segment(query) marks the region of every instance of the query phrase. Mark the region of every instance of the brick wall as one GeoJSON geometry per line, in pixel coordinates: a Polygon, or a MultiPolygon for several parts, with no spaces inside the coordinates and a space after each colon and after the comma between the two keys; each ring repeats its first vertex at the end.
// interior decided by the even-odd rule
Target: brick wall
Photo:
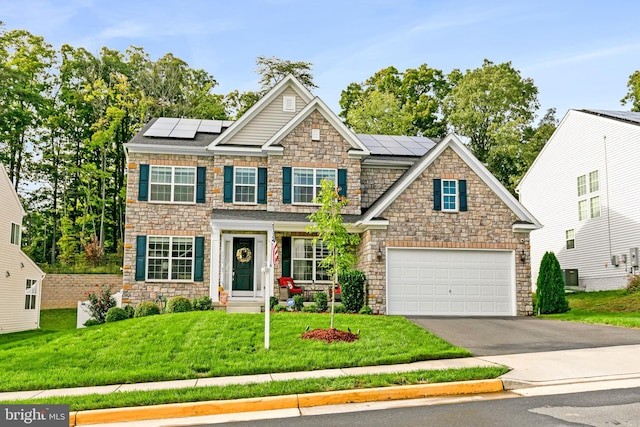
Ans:
{"type": "Polygon", "coordinates": [[[87,300],[86,292],[96,292],[97,287],[104,285],[111,286],[113,294],[121,290],[123,285],[122,276],[117,274],[47,274],[42,284],[41,309],[68,308],[77,308],[77,302],[87,300]]]}

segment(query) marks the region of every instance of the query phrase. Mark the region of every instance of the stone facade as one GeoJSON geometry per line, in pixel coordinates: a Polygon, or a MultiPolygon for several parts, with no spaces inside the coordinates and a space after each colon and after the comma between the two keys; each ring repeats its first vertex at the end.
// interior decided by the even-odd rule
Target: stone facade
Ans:
{"type": "Polygon", "coordinates": [[[381,196],[406,172],[407,168],[369,167],[363,167],[361,176],[362,198],[362,208],[364,209],[369,207],[381,196]]]}
{"type": "Polygon", "coordinates": [[[104,285],[110,287],[112,293],[117,293],[122,289],[123,283],[122,276],[117,274],[47,274],[43,281],[42,286],[41,309],[76,308],[78,301],[84,301],[88,299],[87,293],[96,293],[98,289],[104,285]]]}

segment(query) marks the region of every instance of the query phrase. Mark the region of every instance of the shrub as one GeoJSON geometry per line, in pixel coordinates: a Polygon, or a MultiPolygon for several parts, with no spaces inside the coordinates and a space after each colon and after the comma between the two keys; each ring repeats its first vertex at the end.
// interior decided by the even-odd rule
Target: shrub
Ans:
{"type": "Polygon", "coordinates": [[[373,315],[373,311],[370,306],[364,306],[360,309],[359,314],[364,315],[373,315]]]}
{"type": "Polygon", "coordinates": [[[125,309],[118,307],[111,307],[106,314],[106,318],[105,318],[107,323],[115,322],[123,320],[130,318],[125,310],[125,309]]]}
{"type": "Polygon", "coordinates": [[[568,302],[565,295],[564,284],[561,267],[554,253],[552,252],[546,252],[542,259],[537,282],[538,311],[543,314],[562,313],[569,310],[568,302]]]}
{"type": "Polygon", "coordinates": [[[317,306],[315,305],[317,304],[311,304],[307,306],[303,306],[302,311],[303,312],[317,313],[319,311],[317,306]]]}
{"type": "Polygon", "coordinates": [[[270,299],[270,310],[274,310],[274,308],[278,305],[279,301],[277,297],[273,296],[271,296],[270,299]]]}
{"type": "Polygon", "coordinates": [[[128,318],[133,318],[134,316],[135,311],[133,307],[130,305],[126,305],[124,308],[124,309],[127,314],[128,318]]]}
{"type": "Polygon", "coordinates": [[[188,312],[194,310],[191,301],[187,298],[183,296],[176,296],[169,299],[167,303],[167,313],[188,312]]]}
{"type": "Polygon", "coordinates": [[[296,311],[301,311],[304,306],[304,297],[301,295],[295,295],[293,298],[294,303],[292,308],[296,311]]]}
{"type": "Polygon", "coordinates": [[[334,308],[334,313],[347,313],[348,311],[345,306],[340,304],[341,305],[335,305],[334,308]]]}
{"type": "Polygon", "coordinates": [[[628,283],[626,287],[627,292],[631,293],[636,292],[640,292],[640,275],[634,275],[629,278],[628,283]]]}
{"type": "Polygon", "coordinates": [[[314,295],[314,300],[317,307],[317,311],[320,312],[324,312],[328,311],[328,298],[326,293],[324,292],[319,292],[314,295]]]}
{"type": "Polygon", "coordinates": [[[116,306],[116,301],[112,298],[110,287],[103,285],[96,294],[92,293],[88,293],[89,305],[89,309],[92,317],[100,323],[104,323],[105,321],[107,311],[111,308],[116,306]]]}
{"type": "Polygon", "coordinates": [[[212,309],[212,301],[210,297],[208,296],[202,296],[194,299],[192,304],[193,310],[198,311],[207,311],[212,309]]]}
{"type": "Polygon", "coordinates": [[[95,326],[96,325],[100,325],[101,323],[95,319],[93,318],[89,318],[84,324],[85,327],[95,326]]]}
{"type": "Polygon", "coordinates": [[[134,317],[136,318],[160,314],[160,310],[157,304],[150,302],[143,302],[139,304],[135,307],[134,317]]]}
{"type": "Polygon", "coordinates": [[[349,270],[339,275],[339,281],[341,288],[341,301],[347,311],[357,313],[364,305],[364,287],[366,279],[364,272],[357,270],[349,270]]]}
{"type": "Polygon", "coordinates": [[[287,307],[283,305],[279,305],[279,304],[273,307],[273,309],[274,312],[282,312],[287,311],[287,307]]]}

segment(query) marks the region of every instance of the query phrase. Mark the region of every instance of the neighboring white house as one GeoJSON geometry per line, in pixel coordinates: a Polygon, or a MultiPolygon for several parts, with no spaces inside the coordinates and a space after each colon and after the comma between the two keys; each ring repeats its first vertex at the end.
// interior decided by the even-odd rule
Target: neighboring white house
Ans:
{"type": "Polygon", "coordinates": [[[27,255],[23,253],[20,246],[22,222],[25,213],[4,166],[0,163],[0,296],[0,334],[39,328],[40,318],[40,302],[41,294],[40,290],[44,273],[27,255]]]}
{"type": "Polygon", "coordinates": [[[590,291],[621,288],[626,285],[629,274],[639,272],[637,250],[640,244],[640,113],[592,110],[569,110],[517,188],[522,203],[544,226],[531,233],[532,282],[535,286],[542,257],[546,251],[554,251],[565,274],[565,284],[570,285],[578,278],[580,288],[590,291]]]}

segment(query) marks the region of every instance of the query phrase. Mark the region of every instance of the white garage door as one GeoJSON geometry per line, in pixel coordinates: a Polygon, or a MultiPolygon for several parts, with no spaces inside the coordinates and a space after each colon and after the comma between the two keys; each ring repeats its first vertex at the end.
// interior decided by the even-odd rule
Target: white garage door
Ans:
{"type": "Polygon", "coordinates": [[[510,251],[415,249],[389,248],[387,260],[387,297],[389,314],[412,315],[457,315],[474,316],[515,315],[515,292],[514,253],[510,251]]]}

